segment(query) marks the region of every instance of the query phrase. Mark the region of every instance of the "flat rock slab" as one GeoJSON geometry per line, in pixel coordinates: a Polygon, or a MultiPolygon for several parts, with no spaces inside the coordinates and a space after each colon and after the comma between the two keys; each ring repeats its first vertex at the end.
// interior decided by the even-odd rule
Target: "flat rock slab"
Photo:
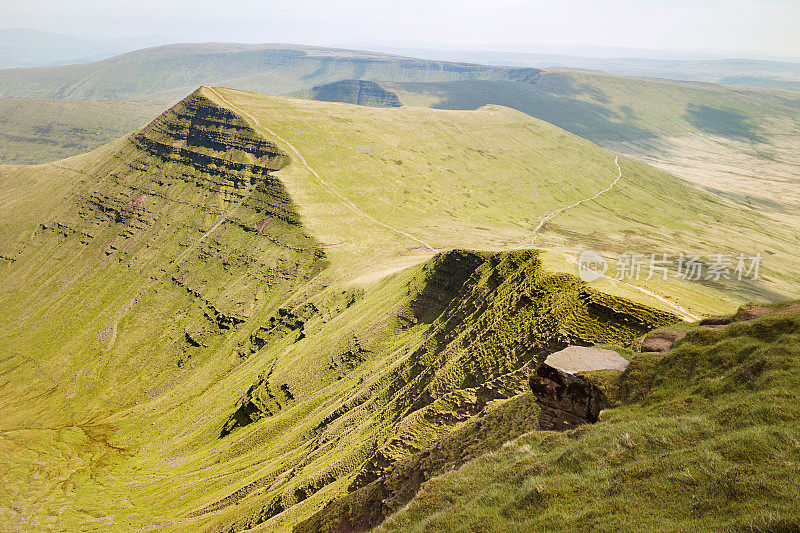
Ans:
{"type": "Polygon", "coordinates": [[[568,374],[574,374],[579,372],[611,369],[625,372],[630,362],[613,350],[576,346],[572,346],[549,355],[545,360],[544,364],[568,374]]]}
{"type": "Polygon", "coordinates": [[[676,342],[686,336],[687,332],[683,331],[667,329],[653,332],[646,336],[641,345],[641,352],[652,352],[665,353],[670,351],[676,342]]]}

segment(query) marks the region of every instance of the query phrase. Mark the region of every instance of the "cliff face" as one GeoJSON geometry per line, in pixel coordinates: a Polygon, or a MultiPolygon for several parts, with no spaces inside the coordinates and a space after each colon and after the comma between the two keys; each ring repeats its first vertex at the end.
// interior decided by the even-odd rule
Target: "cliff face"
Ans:
{"type": "Polygon", "coordinates": [[[349,103],[374,107],[401,107],[401,103],[398,95],[381,87],[377,82],[358,80],[343,80],[332,83],[315,87],[309,91],[309,96],[314,100],[349,103]]]}
{"type": "Polygon", "coordinates": [[[320,430],[321,442],[330,443],[344,437],[338,429],[352,425],[347,421],[371,411],[382,432],[376,446],[347,488],[347,493],[295,528],[296,532],[368,530],[407,502],[423,482],[514,436],[538,427],[540,407],[530,393],[529,374],[549,354],[570,345],[628,344],[655,326],[672,322],[677,317],[591,291],[574,276],[544,272],[536,252],[526,251],[484,255],[456,250],[431,260],[420,280],[423,290],[416,292],[423,301],[440,301],[436,315],[425,332],[421,345],[371,387],[374,393],[358,405],[339,413],[320,430]],[[457,291],[439,282],[443,277],[461,280],[457,291]],[[508,402],[506,408],[494,408],[508,402]]]}
{"type": "Polygon", "coordinates": [[[196,168],[222,176],[240,173],[249,173],[255,175],[265,175],[270,171],[280,170],[290,162],[289,156],[275,145],[257,134],[246,121],[230,110],[215,104],[203,95],[203,89],[199,89],[165,112],[134,135],[131,140],[136,146],[156,157],[192,165],[196,168]]]}

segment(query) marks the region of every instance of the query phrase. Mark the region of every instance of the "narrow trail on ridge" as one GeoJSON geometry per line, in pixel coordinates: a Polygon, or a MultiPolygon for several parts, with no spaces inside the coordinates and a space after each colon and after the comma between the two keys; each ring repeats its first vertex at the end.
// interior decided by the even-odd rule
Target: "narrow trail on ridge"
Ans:
{"type": "MultiPolygon", "coordinates": [[[[328,189],[345,204],[364,217],[387,229],[411,239],[421,244],[430,251],[437,251],[430,244],[407,233],[382,222],[361,210],[350,200],[341,194],[323,179],[319,175],[309,164],[298,149],[292,144],[269,128],[260,123],[253,115],[233,104],[222,96],[215,88],[206,86],[210,91],[226,105],[249,119],[257,126],[289,147],[296,155],[304,166],[317,180],[321,184],[328,189]]],[[[618,175],[610,185],[592,196],[578,201],[570,205],[557,209],[543,218],[533,232],[532,245],[538,233],[550,219],[568,210],[599,198],[603,195],[613,190],[622,177],[622,170],[619,164],[619,156],[616,156],[614,162],[618,170],[618,175]]],[[[701,320],[697,316],[663,296],[633,284],[604,275],[602,276],[608,279],[619,282],[643,294],[658,300],[673,309],[684,320],[701,320]]],[[[577,260],[562,252],[559,252],[569,261],[577,264],[577,260]]]]}
{"type": "MultiPolygon", "coordinates": [[[[681,306],[672,302],[667,298],[652,291],[598,271],[594,271],[601,277],[626,286],[650,297],[654,298],[667,305],[675,311],[681,319],[688,322],[701,320],[701,317],[693,314],[681,306]]],[[[578,258],[565,253],[554,250],[548,250],[560,253],[566,260],[580,267],[581,264],[578,258]]]]}
{"type": "Polygon", "coordinates": [[[344,196],[328,183],[311,167],[302,154],[295,146],[269,128],[265,126],[251,114],[230,102],[217,92],[215,88],[211,87],[206,87],[228,106],[249,119],[257,126],[276,138],[290,148],[296,155],[304,166],[316,179],[319,183],[328,189],[339,199],[345,204],[361,215],[379,225],[391,231],[415,241],[430,251],[437,251],[430,244],[406,232],[389,225],[364,212],[350,200],[344,196]]]}
{"type": "Polygon", "coordinates": [[[572,208],[577,207],[584,203],[597,199],[604,194],[612,190],[622,177],[622,170],[618,162],[618,156],[616,156],[614,162],[618,169],[618,176],[608,187],[598,192],[598,193],[591,197],[580,200],[570,205],[559,208],[543,218],[533,232],[532,242],[534,242],[538,233],[547,222],[559,214],[572,208]]]}
{"type": "MultiPolygon", "coordinates": [[[[622,177],[622,170],[619,164],[619,156],[615,156],[614,162],[618,170],[618,176],[609,186],[590,197],[585,198],[567,206],[557,209],[543,218],[534,230],[531,244],[533,245],[539,232],[545,225],[550,220],[563,212],[599,198],[603,195],[611,191],[615,187],[622,177]]],[[[668,306],[677,313],[680,318],[685,321],[701,320],[701,317],[693,314],[681,306],[672,302],[667,298],[647,289],[602,273],[598,272],[600,276],[606,279],[617,282],[650,297],[655,299],[668,306]]],[[[566,260],[576,265],[581,265],[577,258],[561,251],[549,249],[548,251],[559,253],[566,260]]]]}

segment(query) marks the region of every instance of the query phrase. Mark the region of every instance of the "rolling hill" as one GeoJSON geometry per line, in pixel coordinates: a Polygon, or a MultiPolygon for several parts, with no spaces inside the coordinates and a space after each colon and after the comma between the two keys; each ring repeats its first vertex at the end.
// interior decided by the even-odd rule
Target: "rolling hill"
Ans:
{"type": "MultiPolygon", "coordinates": [[[[609,75],[593,72],[480,65],[418,59],[367,52],[282,45],[246,45],[212,43],[175,45],[144,49],[94,63],[31,69],[0,70],[0,98],[36,97],[74,100],[64,105],[65,129],[86,129],[98,103],[81,104],[82,99],[139,99],[175,101],[201,84],[216,84],[274,94],[285,93],[308,98],[364,104],[428,106],[445,109],[475,109],[488,104],[507,106],[546,121],[610,149],[638,159],[696,183],[749,209],[761,210],[796,224],[794,212],[800,175],[794,154],[798,151],[800,98],[799,93],[609,75]]],[[[40,162],[77,153],[49,143],[65,144],[57,135],[34,133],[46,125],[17,115],[1,129],[15,154],[7,162],[40,162]]],[[[120,104],[120,124],[129,125],[130,112],[148,116],[155,108],[149,102],[139,112],[120,104]]],[[[95,148],[84,135],[79,145],[95,148]]],[[[6,109],[15,104],[3,102],[6,109]]],[[[55,110],[56,102],[46,104],[55,110]]]]}
{"type": "MultiPolygon", "coordinates": [[[[597,73],[545,70],[532,85],[504,81],[470,80],[441,83],[379,83],[384,90],[395,93],[402,104],[447,109],[475,109],[488,104],[507,106],[556,125],[607,148],[642,160],[743,204],[769,212],[776,216],[791,216],[796,203],[800,171],[794,156],[798,149],[800,95],[788,92],[734,88],[717,85],[614,76],[597,73]]],[[[308,92],[301,96],[325,99],[308,92]]],[[[339,100],[353,102],[345,94],[339,100]]],[[[323,87],[315,92],[327,94],[323,87]]]]}
{"type": "Polygon", "coordinates": [[[20,98],[0,101],[0,164],[37,164],[50,162],[87,152],[125,135],[143,126],[168,107],[169,103],[144,101],[111,101],[40,99],[20,98]]]}
{"type": "Polygon", "coordinates": [[[616,154],[522,112],[494,105],[463,111],[411,107],[378,108],[267,95],[203,86],[137,131],[83,155],[38,166],[0,166],[0,340],[1,520],[12,529],[184,530],[189,531],[291,530],[335,501],[377,481],[391,468],[442,441],[487,428],[486,446],[536,430],[536,406],[528,393],[528,375],[543,356],[567,345],[612,346],[626,354],[647,331],[679,321],[679,316],[721,314],[752,298],[784,299],[799,289],[795,229],[756,210],[747,211],[664,172],[616,154]],[[603,278],[589,285],[577,279],[568,255],[590,247],[602,252],[759,252],[767,258],[757,281],[652,279],[626,283],[603,278]]]}
{"type": "Polygon", "coordinates": [[[360,79],[368,81],[445,81],[473,79],[530,81],[536,77],[538,69],[489,66],[407,58],[378,53],[284,44],[256,44],[206,43],[168,45],[138,50],[96,62],[63,66],[0,70],[0,98],[142,99],[177,100],[201,84],[215,84],[276,94],[299,90],[344,79],[360,79]]]}

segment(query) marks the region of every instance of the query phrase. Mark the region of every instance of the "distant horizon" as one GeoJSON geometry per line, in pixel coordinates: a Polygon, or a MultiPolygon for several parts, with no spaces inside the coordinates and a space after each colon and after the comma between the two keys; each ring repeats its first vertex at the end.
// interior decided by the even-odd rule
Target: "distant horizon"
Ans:
{"type": "Polygon", "coordinates": [[[403,41],[372,39],[351,39],[335,42],[265,41],[238,41],[206,39],[182,39],[178,37],[156,33],[100,38],[80,33],[60,32],[31,27],[0,27],[0,32],[11,31],[25,31],[40,32],[82,41],[88,44],[100,44],[117,45],[126,50],[116,53],[123,53],[149,47],[176,44],[224,43],[235,44],[283,44],[393,53],[404,51],[459,51],[479,53],[483,52],[504,54],[565,56],[604,59],[642,59],[687,61],[722,60],[743,60],[800,62],[800,52],[796,55],[781,55],[765,51],[679,48],[642,48],[585,43],[565,44],[512,42],[492,44],[439,42],[431,41],[403,41]],[[132,46],[120,46],[125,42],[132,46]]]}
{"type": "Polygon", "coordinates": [[[471,50],[538,51],[549,48],[625,50],[681,54],[720,55],[741,58],[797,58],[800,54],[800,3],[793,0],[503,0],[488,3],[477,0],[464,0],[457,5],[439,0],[409,0],[401,6],[385,0],[344,0],[335,4],[318,0],[297,0],[291,3],[266,0],[241,0],[227,5],[207,0],[162,0],[116,1],[84,0],[77,5],[49,0],[32,0],[0,6],[0,18],[8,28],[27,28],[100,41],[136,40],[156,36],[171,42],[297,43],[318,46],[335,46],[340,43],[378,43],[383,46],[467,48],[471,50]]]}

